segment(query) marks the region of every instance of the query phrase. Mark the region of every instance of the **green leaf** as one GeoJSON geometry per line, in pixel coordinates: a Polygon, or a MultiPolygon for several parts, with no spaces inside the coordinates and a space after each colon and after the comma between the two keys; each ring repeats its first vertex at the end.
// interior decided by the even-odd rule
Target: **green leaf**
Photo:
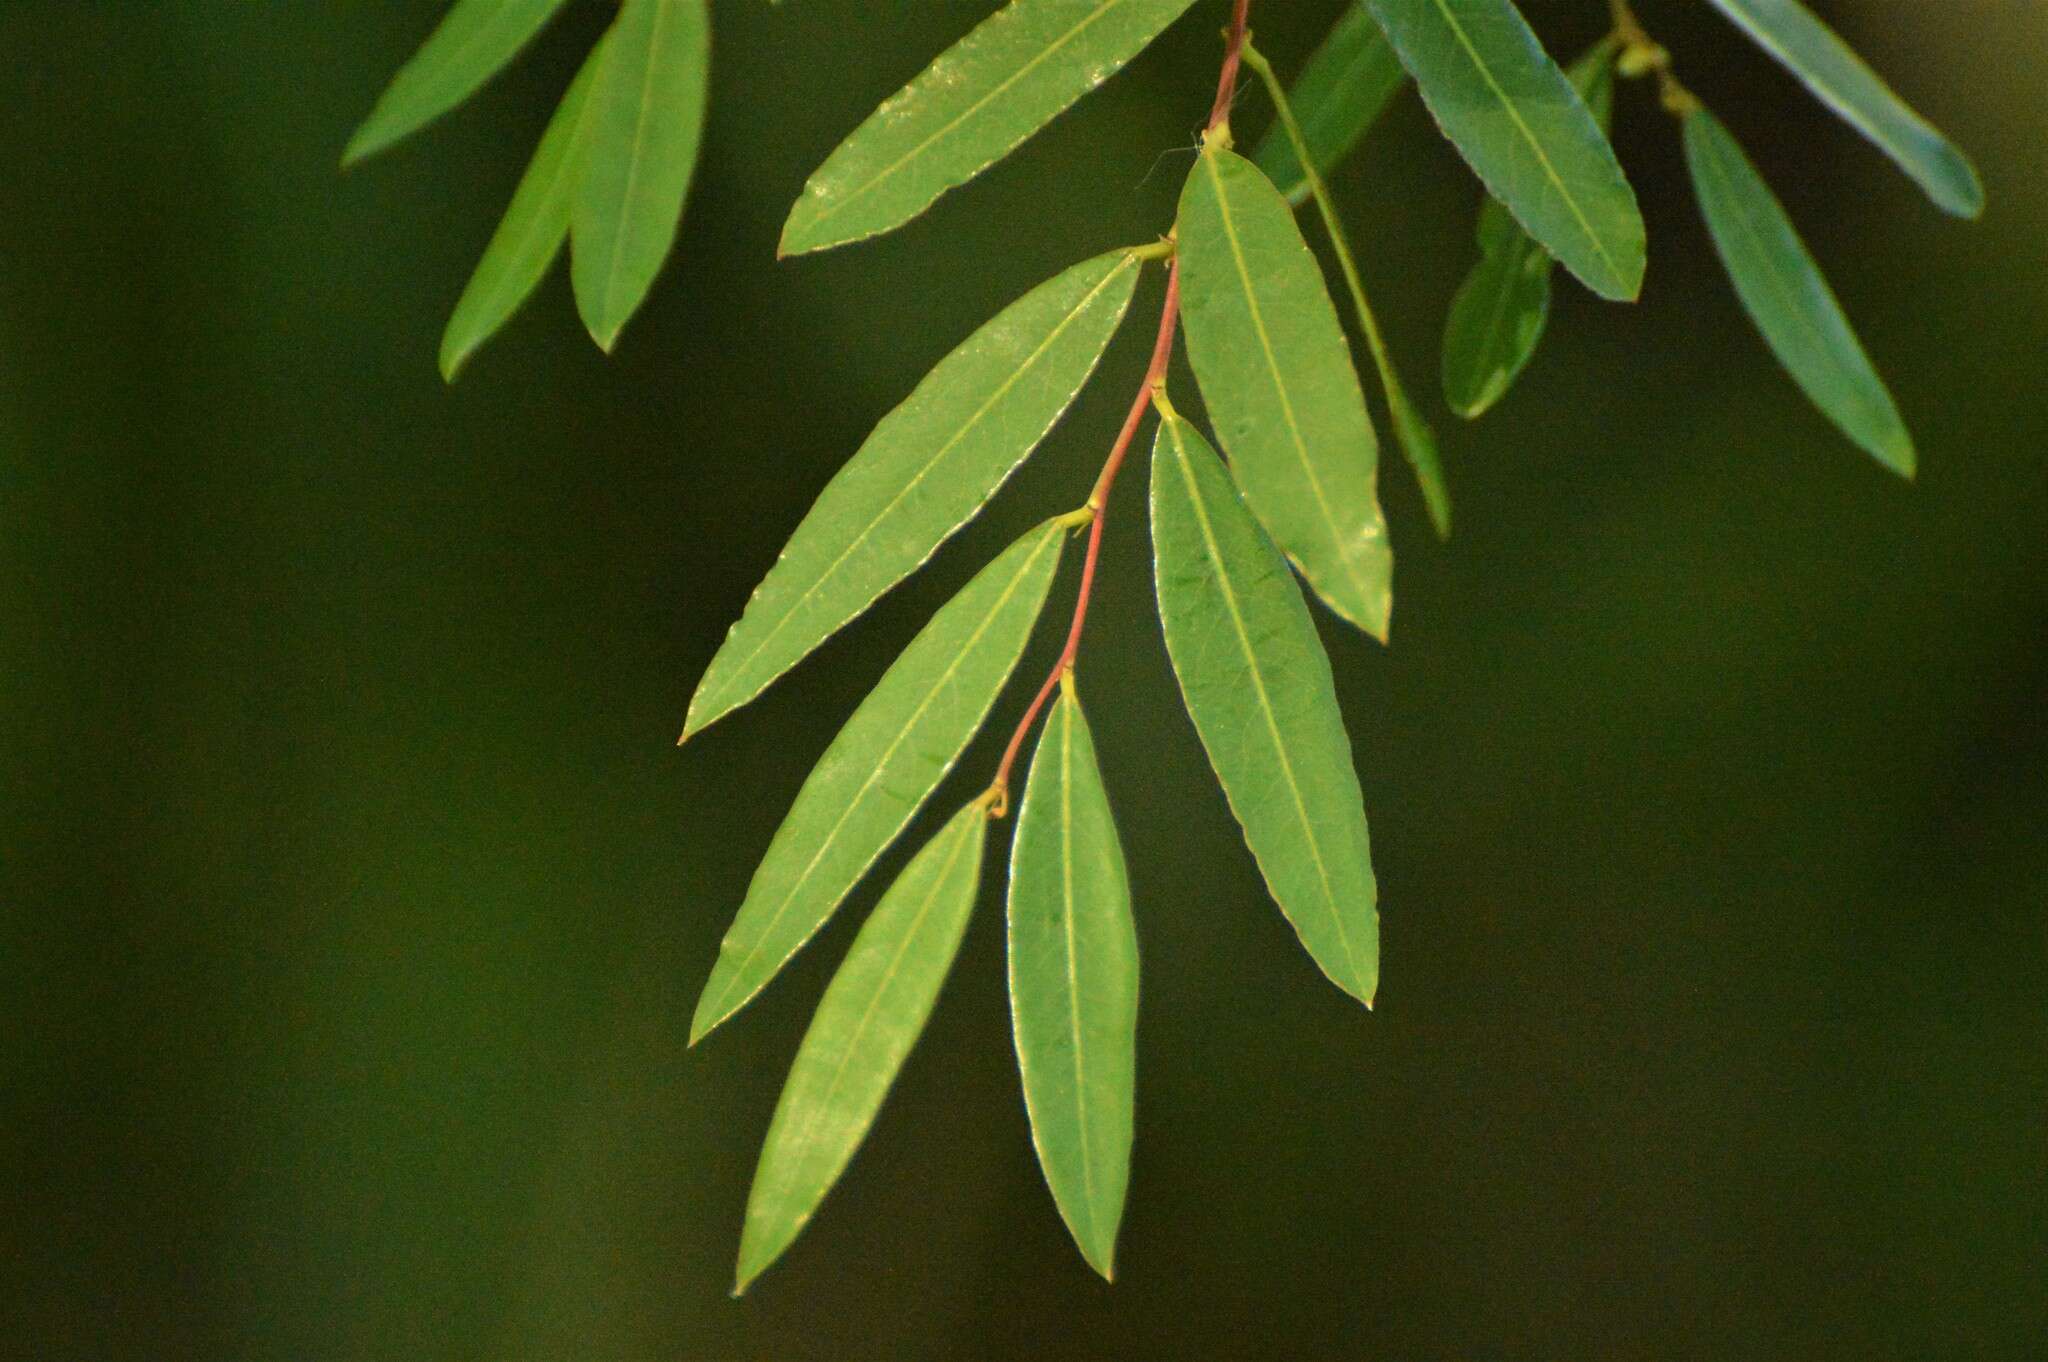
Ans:
{"type": "Polygon", "coordinates": [[[684,739],[750,700],[927,559],[936,548],[973,517],[1058,420],[1088,378],[1123,318],[1136,285],[1141,258],[1127,250],[1107,253],[1073,267],[1013,303],[939,363],[904,402],[880,422],[863,446],[828,484],[756,591],[708,669],[690,704],[684,739]]]}
{"type": "Polygon", "coordinates": [[[457,0],[434,32],[394,78],[350,140],[343,154],[343,166],[350,165],[392,145],[464,101],[517,54],[564,4],[566,0],[457,0]]]}
{"type": "Polygon", "coordinates": [[[1243,48],[1243,60],[1266,84],[1286,134],[1297,155],[1296,165],[1306,164],[1303,174],[1330,240],[1359,323],[1379,375],[1398,443],[1417,475],[1433,525],[1440,537],[1449,537],[1452,507],[1433,431],[1409,399],[1372,310],[1344,228],[1288,96],[1271,65],[1256,45],[1248,41],[1243,48]]]}
{"type": "Polygon", "coordinates": [[[1378,915],[1363,800],[1326,655],[1301,597],[1276,549],[1245,510],[1216,454],[1188,421],[1169,415],[1156,441],[1151,484],[1156,584],[1166,643],[1190,715],[1270,891],[1313,958],[1337,986],[1371,1006],[1378,979],[1378,915]]]}
{"type": "Polygon", "coordinates": [[[735,1296],[785,1252],[854,1155],[927,1021],[956,955],[977,896],[988,822],[986,805],[978,801],[961,810],[909,863],[867,920],[824,994],[789,1073],[767,1135],[748,1200],[736,1275],[735,1296]]]}
{"type": "Polygon", "coordinates": [[[515,313],[545,274],[567,237],[578,180],[581,172],[590,92],[605,47],[602,40],[585,62],[553,116],[507,210],[451,316],[442,340],[439,365],[445,381],[453,382],[472,354],[515,313]]]}
{"type": "Polygon", "coordinates": [[[1688,166],[1711,235],[1743,305],[1777,357],[1814,404],[1850,438],[1888,468],[1910,479],[1915,469],[1915,448],[1890,396],[1852,330],[1835,297],[1781,205],[1733,137],[1711,114],[1700,108],[1685,117],[1684,141],[1688,166]]]}
{"type": "Polygon", "coordinates": [[[579,310],[592,337],[607,353],[644,299],[673,244],[700,147],[708,86],[710,33],[707,0],[626,0],[605,42],[606,54],[593,91],[588,161],[574,206],[572,279],[579,310]]]}
{"type": "Polygon", "coordinates": [[[1981,182],[1967,157],[1898,96],[1836,33],[1795,0],[1712,0],[1719,9],[1841,117],[1900,166],[1944,212],[1971,218],[1981,215],[1985,202],[1981,182]]]}
{"type": "MultiPolygon", "coordinates": [[[[1316,169],[1326,177],[1372,127],[1406,76],[1386,39],[1360,3],[1348,7],[1307,63],[1289,95],[1316,169]]],[[[1276,124],[1263,139],[1252,159],[1270,177],[1289,202],[1298,206],[1309,198],[1310,186],[1285,128],[1276,124]]]]}
{"type": "Polygon", "coordinates": [[[1634,195],[1608,143],[1584,103],[1509,0],[1367,0],[1440,127],[1491,192],[1527,230],[1597,294],[1614,300],[1633,300],[1639,292],[1645,268],[1645,233],[1634,195]]]}
{"type": "Polygon", "coordinates": [[[1377,446],[1351,356],[1323,278],[1283,197],[1252,163],[1212,143],[1198,158],[1180,200],[1178,228],[1182,302],[1188,353],[1213,421],[1250,507],[1322,598],[1342,617],[1384,640],[1390,618],[1392,557],[1376,492],[1377,446]]]}
{"type": "Polygon", "coordinates": [[[748,1002],[817,930],[936,788],[981,724],[1024,649],[1056,571],[1066,518],[1055,518],[1027,534],[993,561],[935,615],[862,702],[807,778],[756,872],[695,1011],[692,1045],[748,1002]]]}
{"type": "Polygon", "coordinates": [[[1132,1143],[1138,974],[1137,943],[1124,858],[1085,718],[1068,679],[1050,714],[1032,764],[1013,842],[1008,901],[1009,973],[1015,1041],[1034,1144],[1060,1213],[1088,1263],[1106,1279],[1112,1278],[1115,1241],[1126,1194],[1132,1143]]]}
{"type": "MultiPolygon", "coordinates": [[[[1477,418],[1502,397],[1531,359],[1547,322],[1554,258],[1518,226],[1498,201],[1488,196],[1480,209],[1478,235],[1482,256],[1452,302],[1446,329],[1442,370],[1444,391],[1449,405],[1465,418],[1477,418]]],[[[1611,122],[1614,83],[1612,42],[1602,42],[1566,72],[1604,133],[1611,122]]]]}
{"type": "Polygon", "coordinates": [[[811,176],[785,224],[778,253],[785,256],[823,249],[886,232],[920,214],[937,199],[1000,159],[1127,63],[1191,6],[1192,0],[1011,0],[872,113],[811,176]]]}

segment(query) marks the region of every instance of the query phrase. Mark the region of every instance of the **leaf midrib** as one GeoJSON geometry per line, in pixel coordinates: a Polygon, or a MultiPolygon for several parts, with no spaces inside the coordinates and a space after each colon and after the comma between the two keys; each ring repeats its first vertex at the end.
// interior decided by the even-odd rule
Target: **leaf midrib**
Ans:
{"type": "Polygon", "coordinates": [[[673,0],[643,0],[654,7],[630,153],[613,234],[606,260],[606,276],[600,292],[604,322],[610,324],[617,307],[616,295],[621,277],[624,243],[632,229],[632,205],[646,148],[655,81],[662,45],[662,28],[673,0]]]}

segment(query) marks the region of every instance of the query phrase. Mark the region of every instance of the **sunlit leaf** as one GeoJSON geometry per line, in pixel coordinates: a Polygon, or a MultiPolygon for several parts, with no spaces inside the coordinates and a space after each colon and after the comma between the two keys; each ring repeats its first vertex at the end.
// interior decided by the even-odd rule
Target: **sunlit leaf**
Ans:
{"type": "Polygon", "coordinates": [[[1891,397],[1852,330],[1833,293],[1781,205],[1733,137],[1708,111],[1692,111],[1684,121],[1685,156],[1709,231],[1743,305],[1777,357],[1814,404],[1849,437],[1887,467],[1910,478],[1915,468],[1915,450],[1891,397]]]}
{"type": "Polygon", "coordinates": [[[955,957],[976,899],[988,824],[986,807],[978,802],[964,808],[913,858],[870,915],[829,985],[801,1044],[776,1107],[749,1196],[736,1275],[736,1295],[780,1256],[803,1228],[864,1139],[901,1067],[924,1027],[955,957]]]}
{"type": "Polygon", "coordinates": [[[1127,1188],[1133,1124],[1138,955],[1125,862],[1086,720],[1070,687],[1054,703],[1030,769],[1013,845],[1008,900],[1009,972],[1015,1041],[1034,1144],[1060,1213],[1087,1261],[1106,1279],[1112,1275],[1115,1243],[1127,1188]]]}
{"type": "MultiPolygon", "coordinates": [[[[1360,2],[1352,4],[1343,14],[1306,64],[1288,96],[1318,172],[1327,176],[1374,124],[1406,76],[1388,41],[1360,2]]],[[[1277,125],[1268,132],[1252,158],[1291,202],[1297,206],[1309,197],[1309,184],[1285,129],[1277,125]]]]}
{"type": "Polygon", "coordinates": [[[784,226],[779,253],[789,255],[835,246],[891,230],[919,214],[942,195],[996,162],[1133,58],[1189,7],[1193,0],[1011,0],[886,101],[840,145],[810,178],[784,226]]]}
{"type": "Polygon", "coordinates": [[[1182,299],[1188,353],[1219,436],[1250,507],[1320,596],[1344,618],[1384,640],[1391,610],[1392,557],[1376,492],[1377,445],[1348,347],[1322,275],[1285,200],[1256,166],[1213,143],[1197,159],[1180,201],[1178,225],[1182,299]]]}
{"type": "Polygon", "coordinates": [[[981,508],[1060,417],[1090,375],[1127,309],[1137,281],[1140,260],[1129,251],[1116,251],[1079,264],[1030,292],[979,329],[932,371],[906,400],[879,423],[862,447],[828,484],[750,600],[708,669],[691,703],[684,738],[748,701],[913,570],[981,508]]]}
{"type": "Polygon", "coordinates": [[[1030,532],[993,561],[934,616],[859,706],[809,775],[758,867],[698,1004],[692,1026],[693,1044],[750,1000],[825,921],[944,777],[981,724],[1022,652],[1056,571],[1065,524],[1058,518],[1030,532]]]}
{"type": "Polygon", "coordinates": [[[1345,228],[1286,91],[1265,55],[1249,41],[1243,48],[1243,61],[1261,77],[1274,101],[1283,130],[1295,152],[1305,180],[1329,238],[1358,321],[1379,376],[1398,444],[1416,473],[1433,525],[1441,538],[1450,533],[1451,504],[1433,431],[1409,398],[1370,304],[1345,228]]]}
{"type": "Polygon", "coordinates": [[[1300,592],[1275,548],[1245,509],[1214,451],[1184,418],[1164,420],[1155,447],[1151,484],[1156,583],[1166,643],[1189,713],[1271,893],[1320,967],[1338,986],[1370,1006],[1378,974],[1378,915],[1364,807],[1329,663],[1300,592]]]}
{"type": "Polygon", "coordinates": [[[1838,35],[1795,0],[1712,0],[1721,11],[1797,77],[1822,101],[1892,159],[1947,213],[1974,218],[1981,213],[1985,202],[1981,182],[1967,157],[1898,96],[1838,35]]]}
{"type": "Polygon", "coordinates": [[[606,54],[593,89],[587,160],[574,207],[572,279],[579,310],[592,337],[607,352],[644,299],[673,244],[700,147],[708,85],[710,31],[707,0],[626,0],[605,42],[606,54]]]}
{"type": "Polygon", "coordinates": [[[343,165],[351,164],[392,145],[467,99],[518,52],[564,4],[566,0],[458,0],[415,55],[402,67],[344,149],[343,165]]]}
{"type": "Polygon", "coordinates": [[[1516,219],[1593,291],[1609,299],[1633,300],[1640,290],[1645,264],[1645,231],[1633,193],[1607,141],[1585,105],[1509,0],[1367,0],[1440,127],[1491,192],[1516,219]]]}
{"type": "Polygon", "coordinates": [[[442,341],[439,365],[445,380],[452,382],[471,355],[511,317],[541,280],[567,238],[576,189],[583,162],[582,151],[590,103],[588,97],[605,47],[601,41],[585,62],[555,112],[505,214],[451,316],[442,341]]]}
{"type": "MultiPolygon", "coordinates": [[[[1532,357],[1547,322],[1554,258],[1519,226],[1497,200],[1488,196],[1480,209],[1478,231],[1481,258],[1455,297],[1447,321],[1442,365],[1444,390],[1449,405],[1462,416],[1475,419],[1502,397],[1532,357]]],[[[1601,43],[1566,72],[1604,133],[1611,120],[1614,80],[1611,43],[1601,43]]]]}

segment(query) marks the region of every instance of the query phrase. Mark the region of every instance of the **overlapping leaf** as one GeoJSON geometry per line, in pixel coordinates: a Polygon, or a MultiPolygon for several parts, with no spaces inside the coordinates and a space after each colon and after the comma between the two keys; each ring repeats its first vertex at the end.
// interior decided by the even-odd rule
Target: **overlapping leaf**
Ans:
{"type": "Polygon", "coordinates": [[[1390,618],[1392,557],[1376,492],[1377,445],[1346,341],[1321,273],[1284,198],[1252,163],[1212,143],[1198,158],[1180,200],[1178,225],[1181,292],[1188,353],[1222,444],[1252,510],[1322,598],[1344,618],[1384,640],[1390,618]]]}
{"type": "Polygon", "coordinates": [[[756,591],[708,669],[691,703],[684,738],[748,701],[913,570],[980,509],[1064,412],[1090,375],[1128,307],[1139,272],[1139,259],[1129,251],[1116,251],[1079,264],[1032,291],[987,323],[938,365],[905,402],[883,419],[857,453],[828,484],[756,591]]]}
{"type": "Polygon", "coordinates": [[[785,223],[779,251],[786,256],[843,244],[894,229],[1002,157],[1127,63],[1191,6],[1192,0],[1012,0],[886,101],[843,142],[811,177],[785,223]]]}
{"type": "Polygon", "coordinates": [[[769,1129],[748,1201],[736,1275],[736,1295],[783,1252],[800,1232],[864,1139],[901,1066],[924,1028],[959,946],[976,898],[987,831],[986,808],[978,802],[963,809],[917,854],[879,902],[829,985],[792,1065],[769,1129]]]}
{"type": "Polygon", "coordinates": [[[1985,206],[1982,185],[1967,157],[1898,96],[1833,30],[1795,0],[1712,0],[1716,7],[1797,77],[1822,101],[1892,159],[1947,213],[1975,218],[1985,206]]]}
{"type": "Polygon", "coordinates": [[[1833,293],[1781,205],[1731,134],[1709,112],[1699,108],[1686,116],[1683,132],[1687,163],[1711,235],[1743,305],[1777,357],[1816,406],[1850,438],[1888,468],[1911,478],[1916,459],[1912,442],[1887,389],[1875,371],[1833,293]]]}
{"type": "Polygon", "coordinates": [[[592,337],[607,352],[640,305],[675,241],[682,210],[699,153],[708,91],[710,29],[707,0],[626,0],[604,44],[606,50],[592,91],[587,159],[572,213],[573,254],[572,279],[579,310],[592,337]]]}
{"type": "MultiPolygon", "coordinates": [[[[1288,97],[1299,121],[1315,168],[1326,177],[1374,124],[1406,76],[1388,41],[1360,2],[1348,7],[1302,70],[1288,97]]],[[[1292,204],[1299,205],[1309,197],[1310,189],[1301,161],[1283,127],[1277,125],[1268,132],[1252,158],[1292,204]]]]}
{"type": "Polygon", "coordinates": [[[1008,900],[1009,973],[1015,1041],[1034,1143],[1060,1213],[1086,1260],[1106,1279],[1112,1276],[1115,1242],[1127,1188],[1133,1125],[1138,956],[1126,867],[1087,723],[1069,683],[1051,710],[1030,770],[1013,845],[1008,900]]]}
{"type": "Polygon", "coordinates": [[[1607,141],[1581,99],[1509,0],[1367,0],[1438,124],[1496,199],[1505,205],[1517,221],[1593,291],[1612,300],[1634,300],[1640,289],[1645,263],[1645,232],[1633,193],[1607,141]]]}
{"type": "Polygon", "coordinates": [[[591,90],[606,46],[602,40],[592,51],[555,112],[497,230],[485,250],[448,323],[441,345],[440,366],[445,380],[452,382],[468,359],[520,307],[545,274],[566,239],[582,166],[591,90]]]}
{"type": "MultiPolygon", "coordinates": [[[[1462,416],[1475,419],[1501,398],[1531,359],[1547,322],[1554,258],[1527,234],[1496,200],[1488,196],[1480,209],[1478,231],[1481,258],[1454,298],[1446,326],[1442,368],[1443,385],[1448,404],[1462,416]]],[[[1613,44],[1604,41],[1566,72],[1604,133],[1610,124],[1613,99],[1613,44]]]]}
{"type": "Polygon", "coordinates": [[[1370,1006],[1378,978],[1378,915],[1363,801],[1335,692],[1331,668],[1307,609],[1280,555],[1244,508],[1223,466],[1197,431],[1181,417],[1164,420],[1155,446],[1151,491],[1157,597],[1168,649],[1190,716],[1272,895],[1319,966],[1339,987],[1370,1006]]]}
{"type": "Polygon", "coordinates": [[[979,727],[1022,652],[1056,571],[1065,524],[1058,518],[1030,532],[993,561],[934,616],[856,710],[810,774],[758,867],[698,1004],[692,1025],[692,1044],[742,1007],[818,929],[940,782],[979,727]]]}
{"type": "Polygon", "coordinates": [[[402,67],[351,139],[343,155],[343,165],[353,164],[391,145],[463,102],[508,62],[564,4],[567,0],[458,0],[416,54],[402,67]]]}

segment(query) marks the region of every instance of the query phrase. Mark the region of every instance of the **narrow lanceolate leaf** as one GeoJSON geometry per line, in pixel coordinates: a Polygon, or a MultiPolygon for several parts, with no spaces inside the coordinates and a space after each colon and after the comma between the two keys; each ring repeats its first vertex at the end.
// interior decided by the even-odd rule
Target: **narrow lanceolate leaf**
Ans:
{"type": "Polygon", "coordinates": [[[867,1134],[895,1078],[924,1027],[955,957],[976,898],[988,823],[986,807],[979,802],[962,809],[911,861],[872,913],[828,987],[792,1065],[769,1129],[748,1201],[736,1276],[735,1295],[777,1259],[801,1231],[867,1134]]]}
{"type": "Polygon", "coordinates": [[[1060,417],[1090,375],[1128,307],[1141,266],[1137,255],[1119,250],[1082,263],[1040,286],[987,323],[937,366],[909,397],[885,418],[824,490],[754,594],[714,659],[691,702],[684,739],[745,703],[911,572],[982,507],[1060,417]]]}
{"type": "Polygon", "coordinates": [[[1089,729],[1077,699],[1068,688],[1051,711],[1030,771],[1013,846],[1008,900],[1009,972],[1015,1042],[1035,1147],[1060,1213],[1088,1263],[1106,1279],[1112,1276],[1115,1241],[1126,1194],[1132,1140],[1138,971],[1137,944],[1125,864],[1089,729]]]}
{"type": "MultiPolygon", "coordinates": [[[[1462,416],[1475,419],[1502,397],[1532,357],[1547,322],[1554,258],[1518,226],[1498,201],[1488,196],[1480,210],[1478,228],[1481,259],[1458,292],[1448,315],[1443,356],[1443,386],[1449,405],[1462,416]]],[[[1604,133],[1610,124],[1613,98],[1612,44],[1603,42],[1566,72],[1604,133]]]]}
{"type": "Polygon", "coordinates": [[[710,31],[707,0],[626,0],[605,42],[606,52],[593,92],[587,160],[574,207],[572,279],[579,310],[593,338],[607,352],[644,298],[673,245],[700,147],[708,85],[710,31]]]}
{"type": "Polygon", "coordinates": [[[758,867],[698,1004],[692,1026],[693,1044],[749,1001],[824,922],[940,782],[981,724],[1023,650],[1055,573],[1065,526],[1058,518],[1030,532],[990,564],[934,616],[856,710],[810,774],[758,867]]]}
{"type": "Polygon", "coordinates": [[[1180,201],[1178,222],[1181,293],[1188,352],[1212,419],[1249,506],[1317,592],[1339,615],[1383,640],[1388,632],[1392,557],[1376,492],[1377,446],[1351,355],[1322,275],[1285,200],[1255,165],[1213,144],[1198,157],[1180,201]]]}
{"type": "Polygon", "coordinates": [[[445,380],[452,382],[472,354],[512,316],[544,275],[566,239],[581,166],[583,140],[590,105],[588,97],[605,47],[601,41],[586,61],[555,112],[505,214],[452,314],[441,343],[440,366],[445,380]]]}
{"type": "Polygon", "coordinates": [[[1908,478],[1915,472],[1915,449],[1890,395],[1851,328],[1837,300],[1782,207],[1734,138],[1710,113],[1697,109],[1685,118],[1684,139],[1687,162],[1708,228],[1742,303],[1774,353],[1814,404],[1849,437],[1885,466],[1908,478]]]}
{"type": "Polygon", "coordinates": [[[945,192],[965,182],[1004,156],[1137,55],[1190,6],[1193,0],[1011,0],[886,101],[843,142],[811,177],[785,224],[779,249],[786,256],[835,246],[891,230],[919,214],[945,192]]]}
{"type": "Polygon", "coordinates": [[[1493,195],[1507,207],[1517,221],[1593,291],[1612,300],[1633,300],[1639,292],[1645,267],[1645,234],[1635,197],[1607,141],[1579,95],[1549,57],[1510,0],[1367,0],[1440,127],[1493,195]]]}
{"type": "Polygon", "coordinates": [[[1824,103],[1898,164],[1945,212],[1975,218],[1985,206],[1982,185],[1968,158],[1899,97],[1838,35],[1795,0],[1712,0],[1721,11],[1798,78],[1824,103]]]}
{"type": "Polygon", "coordinates": [[[1371,1006],[1378,977],[1378,915],[1363,800],[1336,697],[1331,667],[1299,592],[1277,551],[1242,505],[1221,462],[1192,425],[1176,416],[1164,421],[1156,443],[1151,484],[1156,583],[1166,643],[1190,715],[1272,895],[1319,966],[1342,989],[1371,1006]]]}
{"type": "Polygon", "coordinates": [[[388,147],[461,103],[498,71],[545,25],[566,0],[458,0],[416,54],[401,68],[344,150],[343,165],[351,164],[388,147]]]}
{"type": "MultiPolygon", "coordinates": [[[[1374,124],[1406,76],[1389,43],[1361,4],[1354,3],[1343,14],[1303,69],[1289,96],[1318,172],[1327,176],[1374,124]]],[[[1292,204],[1300,205],[1310,196],[1309,183],[1285,129],[1277,125],[1263,139],[1252,159],[1275,183],[1292,204]]]]}

